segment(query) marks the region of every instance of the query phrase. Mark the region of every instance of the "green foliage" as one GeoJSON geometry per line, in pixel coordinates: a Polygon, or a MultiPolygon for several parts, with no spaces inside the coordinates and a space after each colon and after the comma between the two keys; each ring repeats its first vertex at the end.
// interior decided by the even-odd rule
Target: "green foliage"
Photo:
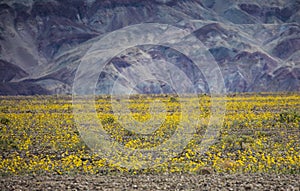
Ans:
{"type": "Polygon", "coordinates": [[[178,102],[178,100],[174,97],[170,97],[169,102],[174,103],[174,102],[178,102]]]}
{"type": "Polygon", "coordinates": [[[104,125],[108,124],[109,125],[114,123],[115,121],[116,120],[112,117],[110,116],[102,120],[102,124],[104,125]]]}
{"type": "Polygon", "coordinates": [[[286,122],[287,123],[299,122],[300,120],[300,114],[299,114],[295,111],[286,111],[279,114],[279,121],[282,123],[286,122]]]}
{"type": "Polygon", "coordinates": [[[10,120],[4,117],[1,117],[0,119],[0,123],[4,125],[8,125],[10,122],[10,120]]]}

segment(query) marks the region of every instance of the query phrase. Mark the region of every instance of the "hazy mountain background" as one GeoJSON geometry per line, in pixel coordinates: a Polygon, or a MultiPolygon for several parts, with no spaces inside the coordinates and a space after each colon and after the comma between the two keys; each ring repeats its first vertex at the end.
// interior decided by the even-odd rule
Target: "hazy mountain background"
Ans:
{"type": "MultiPolygon", "coordinates": [[[[293,91],[300,91],[300,0],[254,0],[250,1],[238,0],[78,0],[1,0],[0,5],[0,95],[62,94],[71,94],[76,70],[87,50],[102,37],[112,31],[131,25],[141,23],[159,23],[170,24],[183,29],[194,30],[194,35],[207,47],[221,68],[225,83],[228,92],[293,91]]],[[[207,83],[201,73],[189,59],[182,54],[170,48],[159,46],[141,46],[130,49],[111,60],[100,75],[96,93],[110,93],[112,87],[115,80],[121,76],[117,75],[122,71],[122,79],[125,83],[133,77],[131,71],[134,70],[139,72],[141,76],[150,75],[139,65],[148,64],[136,61],[141,57],[146,57],[154,61],[171,62],[188,75],[199,92],[208,92],[207,83]]],[[[135,87],[135,93],[150,93],[173,92],[172,88],[167,84],[143,81],[135,87]]],[[[161,72],[161,68],[157,66],[157,72],[161,72]]],[[[174,83],[180,83],[174,78],[174,83]]]]}

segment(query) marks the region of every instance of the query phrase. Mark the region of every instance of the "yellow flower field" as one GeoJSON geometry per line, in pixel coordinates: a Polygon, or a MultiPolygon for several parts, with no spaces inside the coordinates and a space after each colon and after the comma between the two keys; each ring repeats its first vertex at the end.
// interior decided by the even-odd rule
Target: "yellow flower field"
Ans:
{"type": "MultiPolygon", "coordinates": [[[[205,170],[217,173],[221,172],[232,173],[300,173],[300,94],[266,94],[246,94],[230,95],[224,98],[226,102],[226,111],[224,121],[214,144],[203,154],[197,153],[199,145],[212,114],[210,97],[203,95],[196,98],[188,98],[183,101],[191,107],[195,107],[199,112],[189,113],[189,120],[182,115],[181,103],[177,97],[169,95],[154,96],[138,95],[128,99],[130,114],[123,116],[125,120],[131,116],[137,121],[144,123],[152,117],[164,119],[162,125],[150,136],[142,136],[126,129],[119,123],[118,118],[112,111],[110,96],[101,96],[96,99],[96,109],[99,122],[110,135],[113,140],[130,149],[150,148],[159,145],[169,139],[175,131],[183,125],[190,125],[196,128],[193,137],[183,150],[172,158],[157,165],[152,168],[138,169],[127,169],[111,162],[97,153],[93,153],[81,138],[74,116],[73,109],[81,106],[72,103],[72,97],[64,96],[0,97],[0,175],[25,174],[42,174],[46,173],[59,174],[67,174],[146,173],[182,172],[201,173],[205,170]],[[155,99],[159,99],[165,106],[166,112],[152,116],[149,110],[150,104],[155,99]],[[191,123],[200,120],[196,125],[191,123]]],[[[138,156],[122,156],[134,162],[138,156]]]]}

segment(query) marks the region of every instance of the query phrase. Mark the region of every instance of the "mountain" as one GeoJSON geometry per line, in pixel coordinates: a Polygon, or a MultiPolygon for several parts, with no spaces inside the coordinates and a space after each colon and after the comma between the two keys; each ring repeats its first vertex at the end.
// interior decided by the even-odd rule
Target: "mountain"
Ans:
{"type": "MultiPolygon", "coordinates": [[[[91,0],[66,0],[62,1],[54,0],[1,0],[0,5],[0,95],[64,94],[72,94],[72,89],[77,70],[92,47],[114,31],[136,24],[155,23],[167,24],[189,32],[205,46],[220,68],[228,92],[293,91],[300,92],[300,2],[296,0],[255,0],[251,1],[239,0],[91,0]]],[[[153,44],[132,47],[117,53],[106,65],[104,69],[98,76],[96,94],[109,94],[115,87],[120,92],[132,89],[133,93],[169,93],[177,91],[168,82],[151,80],[157,75],[163,77],[168,75],[172,83],[180,84],[184,78],[179,78],[177,73],[165,67],[171,62],[175,68],[188,77],[197,92],[210,92],[209,83],[202,71],[201,67],[197,68],[191,59],[182,53],[170,47],[153,44]],[[151,64],[156,63],[156,67],[151,67],[151,72],[147,69],[151,64]],[[114,87],[116,79],[120,82],[120,86],[114,87]],[[131,84],[132,79],[136,84],[131,84]]],[[[93,78],[86,73],[84,79],[93,78]]],[[[130,39],[129,34],[123,38],[130,39]]]]}

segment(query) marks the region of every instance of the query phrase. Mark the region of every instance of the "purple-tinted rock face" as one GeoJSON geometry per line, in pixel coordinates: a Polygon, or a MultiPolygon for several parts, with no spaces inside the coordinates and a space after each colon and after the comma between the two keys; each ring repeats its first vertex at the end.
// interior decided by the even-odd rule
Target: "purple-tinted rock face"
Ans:
{"type": "Polygon", "coordinates": [[[242,10],[251,15],[257,16],[261,16],[262,10],[258,5],[254,4],[240,4],[239,6],[241,10],[242,10]]]}
{"type": "Polygon", "coordinates": [[[9,82],[14,79],[20,79],[24,77],[28,76],[28,74],[20,68],[17,66],[5,61],[1,60],[0,61],[0,82],[4,83],[9,82]]]}
{"type": "Polygon", "coordinates": [[[210,37],[221,36],[226,36],[228,35],[228,31],[227,31],[223,28],[222,28],[220,24],[216,23],[211,23],[213,24],[208,24],[202,27],[194,32],[195,36],[201,40],[204,44],[210,37]]]}
{"type": "MultiPolygon", "coordinates": [[[[299,75],[300,61],[300,34],[299,15],[300,5],[299,1],[292,0],[275,2],[271,3],[266,0],[256,0],[243,3],[231,0],[184,0],[180,1],[170,0],[65,0],[61,1],[55,0],[1,0],[0,8],[0,95],[35,94],[67,94],[71,93],[77,68],[88,50],[104,36],[115,30],[131,25],[143,23],[160,23],[169,24],[191,32],[195,36],[218,65],[222,73],[227,90],[233,92],[256,91],[300,91],[299,75]]],[[[177,73],[161,66],[152,69],[152,73],[143,66],[152,63],[171,63],[190,79],[197,92],[209,92],[208,83],[203,74],[203,68],[197,68],[193,62],[185,55],[171,48],[157,45],[136,46],[121,53],[116,52],[116,56],[108,62],[104,70],[99,76],[99,81],[97,87],[97,93],[109,93],[117,78],[122,82],[122,88],[126,89],[130,80],[135,78],[137,73],[144,78],[149,77],[154,73],[171,76],[172,83],[181,83],[181,79],[177,77],[177,73]]],[[[162,81],[145,80],[136,85],[135,89],[136,93],[151,93],[174,92],[170,84],[162,81]]],[[[131,35],[125,35],[123,39],[128,39],[131,35]]],[[[106,48],[105,43],[102,48],[106,48]]]]}
{"type": "Polygon", "coordinates": [[[287,39],[283,41],[276,45],[276,46],[273,50],[273,55],[282,59],[286,59],[293,54],[300,50],[300,38],[294,38],[290,39],[287,39]]]}

